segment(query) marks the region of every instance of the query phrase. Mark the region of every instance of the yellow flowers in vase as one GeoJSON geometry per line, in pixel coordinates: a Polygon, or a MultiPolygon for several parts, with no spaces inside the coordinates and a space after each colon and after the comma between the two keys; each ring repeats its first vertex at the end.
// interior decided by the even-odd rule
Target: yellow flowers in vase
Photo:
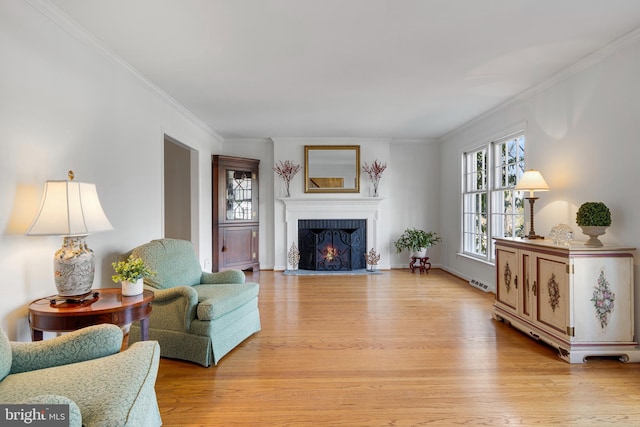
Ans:
{"type": "Polygon", "coordinates": [[[120,282],[122,285],[122,291],[123,295],[128,296],[137,295],[143,293],[143,278],[155,275],[155,272],[151,270],[146,266],[141,258],[134,258],[132,254],[124,261],[120,261],[112,263],[112,266],[117,274],[112,275],[112,280],[117,283],[120,282]]]}

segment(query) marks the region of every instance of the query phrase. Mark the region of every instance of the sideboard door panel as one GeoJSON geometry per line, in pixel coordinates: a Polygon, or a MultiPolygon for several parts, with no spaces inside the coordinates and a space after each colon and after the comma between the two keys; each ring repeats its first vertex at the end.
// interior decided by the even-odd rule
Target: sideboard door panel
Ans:
{"type": "Polygon", "coordinates": [[[566,334],[567,328],[569,325],[569,304],[570,300],[568,275],[566,271],[567,263],[565,259],[558,259],[554,257],[539,255],[536,260],[537,266],[537,274],[536,279],[538,291],[538,297],[537,304],[538,312],[537,320],[542,324],[562,334],[566,334]]]}
{"type": "Polygon", "coordinates": [[[526,251],[520,251],[520,271],[521,277],[520,281],[521,291],[521,314],[531,320],[533,313],[534,307],[533,303],[534,299],[532,296],[534,294],[533,283],[534,278],[531,271],[531,264],[532,254],[526,251]]]}
{"type": "Polygon", "coordinates": [[[497,292],[496,296],[497,300],[505,306],[505,308],[510,309],[516,314],[518,310],[518,259],[516,251],[509,248],[499,248],[497,251],[497,292]]]}
{"type": "Polygon", "coordinates": [[[633,283],[632,278],[633,258],[598,258],[590,260],[584,258],[575,260],[574,267],[575,293],[576,307],[575,337],[576,341],[589,342],[628,342],[633,341],[634,332],[633,311],[633,300],[629,298],[632,293],[633,283]]]}

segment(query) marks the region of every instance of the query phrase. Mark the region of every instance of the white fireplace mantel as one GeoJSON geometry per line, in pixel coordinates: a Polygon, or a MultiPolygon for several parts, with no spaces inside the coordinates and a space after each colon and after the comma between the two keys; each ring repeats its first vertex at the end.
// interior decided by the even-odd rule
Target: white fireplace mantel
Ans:
{"type": "Polygon", "coordinates": [[[367,226],[366,239],[367,251],[372,248],[378,248],[380,203],[385,199],[368,197],[328,197],[294,197],[280,199],[285,206],[286,240],[287,244],[286,248],[287,252],[294,242],[298,246],[298,220],[305,219],[365,219],[367,226]]]}

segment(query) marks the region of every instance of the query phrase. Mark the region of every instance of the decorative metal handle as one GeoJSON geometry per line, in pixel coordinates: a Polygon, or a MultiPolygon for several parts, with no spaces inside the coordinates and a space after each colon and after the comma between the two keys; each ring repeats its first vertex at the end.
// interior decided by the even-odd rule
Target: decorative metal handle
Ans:
{"type": "Polygon", "coordinates": [[[533,283],[533,292],[534,296],[537,296],[537,284],[535,280],[533,283]]]}
{"type": "Polygon", "coordinates": [[[514,280],[514,283],[515,289],[518,289],[518,277],[517,274],[514,280]]]}

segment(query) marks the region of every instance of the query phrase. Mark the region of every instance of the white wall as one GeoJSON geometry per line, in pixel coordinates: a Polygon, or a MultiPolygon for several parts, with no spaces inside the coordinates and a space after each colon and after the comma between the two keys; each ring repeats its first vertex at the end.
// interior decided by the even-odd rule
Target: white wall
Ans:
{"type": "Polygon", "coordinates": [[[163,142],[165,134],[198,151],[198,176],[196,180],[198,200],[194,202],[200,231],[197,246],[202,259],[211,257],[211,153],[221,150],[221,138],[146,84],[80,33],[76,37],[67,31],[64,21],[55,22],[27,2],[2,0],[0,4],[0,136],[0,228],[0,269],[3,279],[0,288],[0,325],[13,339],[28,340],[27,303],[31,300],[55,293],[52,266],[53,253],[61,246],[62,237],[29,237],[23,236],[39,205],[44,183],[48,179],[66,179],[67,170],[74,169],[77,181],[95,182],[105,211],[115,229],[90,236],[87,243],[95,251],[97,268],[94,287],[113,287],[111,263],[117,254],[163,234],[163,142]]]}
{"type": "MultiPolygon", "coordinates": [[[[640,85],[637,80],[640,73],[640,46],[635,42],[615,50],[613,46],[600,53],[610,53],[604,59],[593,64],[581,63],[561,75],[446,137],[442,147],[442,165],[451,165],[441,169],[441,226],[447,243],[443,246],[442,261],[450,270],[463,276],[477,278],[495,287],[494,267],[458,256],[459,245],[453,244],[460,234],[460,175],[461,155],[465,150],[487,141],[519,123],[526,123],[527,167],[541,170],[552,191],[540,194],[535,206],[535,227],[538,234],[547,235],[553,226],[560,223],[570,224],[579,240],[587,240],[575,223],[575,214],[581,203],[588,201],[602,201],[611,209],[613,222],[601,240],[606,243],[640,246],[640,201],[636,187],[640,179],[640,171],[637,165],[640,158],[640,146],[638,140],[640,133],[640,85]]],[[[640,292],[636,291],[636,331],[640,330],[639,302],[640,292]]],[[[638,267],[640,258],[636,257],[635,265],[636,289],[638,289],[638,267]]]]}
{"type": "MultiPolygon", "coordinates": [[[[393,268],[407,268],[410,259],[407,251],[397,254],[393,244],[406,228],[416,228],[435,232],[442,237],[440,222],[440,176],[441,172],[440,159],[441,145],[435,141],[425,140],[394,140],[391,145],[389,165],[391,165],[387,185],[387,192],[391,209],[389,226],[390,238],[389,242],[393,268]]],[[[441,260],[440,253],[446,242],[444,241],[428,249],[428,255],[433,266],[440,266],[441,260]]]]}

